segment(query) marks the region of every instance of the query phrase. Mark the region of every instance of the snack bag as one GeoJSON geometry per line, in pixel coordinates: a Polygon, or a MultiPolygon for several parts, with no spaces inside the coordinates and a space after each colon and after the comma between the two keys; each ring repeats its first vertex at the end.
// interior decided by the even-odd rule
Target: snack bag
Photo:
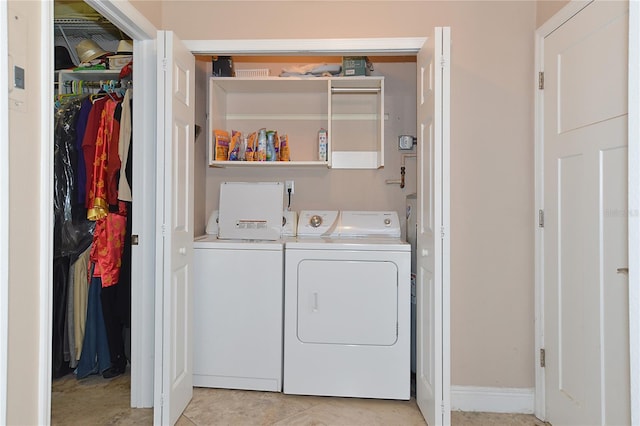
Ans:
{"type": "Polygon", "coordinates": [[[274,161],[279,161],[280,159],[279,150],[280,152],[280,141],[278,132],[277,129],[274,133],[274,153],[275,153],[274,157],[274,161]]]}
{"type": "Polygon", "coordinates": [[[290,150],[288,136],[286,134],[279,137],[279,161],[290,161],[290,150]]]}
{"type": "Polygon", "coordinates": [[[222,130],[214,130],[215,152],[215,160],[220,161],[224,161],[228,160],[229,154],[229,132],[222,130]]]}
{"type": "Polygon", "coordinates": [[[256,132],[252,132],[249,136],[247,140],[247,143],[245,155],[246,161],[256,161],[255,143],[256,141],[257,134],[256,132]]]}
{"type": "Polygon", "coordinates": [[[229,154],[228,161],[239,161],[239,155],[241,144],[241,132],[232,130],[232,134],[231,141],[229,147],[229,154]]]}

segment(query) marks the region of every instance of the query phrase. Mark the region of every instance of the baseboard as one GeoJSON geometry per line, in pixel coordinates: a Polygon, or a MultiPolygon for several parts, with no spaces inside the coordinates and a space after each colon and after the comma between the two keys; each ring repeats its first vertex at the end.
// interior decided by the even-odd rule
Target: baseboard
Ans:
{"type": "Polygon", "coordinates": [[[534,413],[535,392],[534,388],[505,388],[462,386],[451,386],[451,409],[457,411],[485,412],[504,413],[521,413],[530,414],[534,413]]]}

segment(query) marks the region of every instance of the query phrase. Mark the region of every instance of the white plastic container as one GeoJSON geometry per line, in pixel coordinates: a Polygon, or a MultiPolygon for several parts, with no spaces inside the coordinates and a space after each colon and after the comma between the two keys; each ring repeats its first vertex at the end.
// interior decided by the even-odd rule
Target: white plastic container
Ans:
{"type": "Polygon", "coordinates": [[[327,161],[328,155],[327,156],[328,143],[327,134],[327,130],[323,129],[320,129],[318,133],[318,145],[319,161],[327,161]]]}
{"type": "Polygon", "coordinates": [[[270,75],[270,70],[268,69],[236,69],[235,72],[235,76],[238,77],[265,77],[270,75]]]}

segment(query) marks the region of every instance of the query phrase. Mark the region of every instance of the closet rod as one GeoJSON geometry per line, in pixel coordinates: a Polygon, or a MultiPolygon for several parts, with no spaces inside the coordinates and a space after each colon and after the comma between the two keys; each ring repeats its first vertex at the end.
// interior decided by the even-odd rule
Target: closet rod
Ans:
{"type": "MultiPolygon", "coordinates": [[[[101,87],[105,85],[105,81],[99,82],[101,81],[91,81],[79,80],[75,80],[75,82],[82,81],[82,85],[85,87],[101,87]]],[[[113,87],[119,88],[120,87],[131,87],[132,85],[132,81],[129,81],[125,82],[117,82],[113,87]]],[[[74,81],[65,81],[64,84],[65,87],[70,87],[73,85],[74,81]]]]}

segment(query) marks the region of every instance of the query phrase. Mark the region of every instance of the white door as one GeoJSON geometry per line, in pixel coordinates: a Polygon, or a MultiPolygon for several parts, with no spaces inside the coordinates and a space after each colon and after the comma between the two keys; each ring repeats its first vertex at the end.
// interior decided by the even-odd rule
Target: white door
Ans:
{"type": "Polygon", "coordinates": [[[554,425],[575,424],[630,425],[629,364],[628,279],[618,268],[627,268],[627,60],[628,2],[594,1],[544,39],[544,317],[546,419],[554,425]]]}
{"type": "Polygon", "coordinates": [[[450,243],[449,226],[449,120],[450,82],[450,28],[435,28],[435,35],[426,42],[417,57],[418,184],[417,243],[417,272],[416,291],[417,303],[416,334],[416,394],[417,402],[429,426],[450,424],[450,325],[449,308],[450,300],[449,247],[450,243]]]}
{"type": "Polygon", "coordinates": [[[156,305],[156,349],[155,354],[156,378],[162,377],[161,383],[156,383],[154,391],[154,424],[174,424],[192,398],[192,310],[193,300],[191,268],[193,255],[193,196],[194,110],[194,84],[195,60],[193,56],[171,32],[159,31],[157,40],[158,62],[158,108],[157,193],[159,234],[157,250],[158,270],[156,305]]]}

